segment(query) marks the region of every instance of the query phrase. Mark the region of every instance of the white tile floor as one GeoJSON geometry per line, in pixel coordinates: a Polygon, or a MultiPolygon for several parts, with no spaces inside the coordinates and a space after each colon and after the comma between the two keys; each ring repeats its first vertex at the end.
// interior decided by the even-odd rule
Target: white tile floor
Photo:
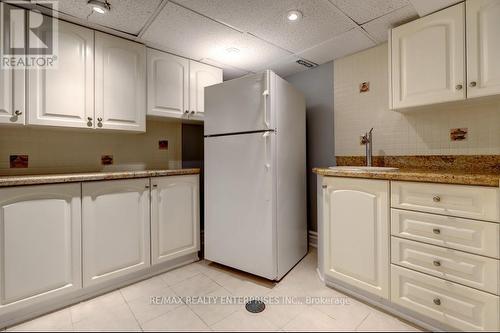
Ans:
{"type": "Polygon", "coordinates": [[[417,331],[419,330],[387,314],[324,286],[317,276],[315,270],[317,257],[315,251],[311,251],[280,283],[274,283],[203,261],[180,268],[90,300],[7,329],[7,331],[177,331],[185,330],[196,331],[343,331],[349,330],[372,331],[417,331]],[[242,305],[232,304],[186,304],[189,303],[154,305],[150,303],[152,296],[169,297],[207,296],[207,300],[213,300],[217,297],[246,296],[265,296],[269,300],[281,300],[283,296],[298,297],[336,297],[341,300],[348,300],[348,304],[340,305],[284,304],[269,304],[261,314],[249,314],[242,305]]]}

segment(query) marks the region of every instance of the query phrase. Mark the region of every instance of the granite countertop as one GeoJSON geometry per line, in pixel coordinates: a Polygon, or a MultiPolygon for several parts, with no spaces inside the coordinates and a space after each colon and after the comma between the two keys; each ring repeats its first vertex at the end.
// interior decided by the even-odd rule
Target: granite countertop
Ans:
{"type": "Polygon", "coordinates": [[[357,178],[376,179],[402,181],[408,181],[451,184],[471,185],[496,187],[500,187],[500,172],[493,171],[491,172],[477,172],[454,170],[413,169],[407,169],[403,168],[396,171],[357,171],[341,169],[316,168],[312,171],[319,175],[325,176],[357,178]]]}
{"type": "Polygon", "coordinates": [[[9,176],[0,176],[0,187],[30,185],[79,182],[89,181],[110,180],[127,179],[166,176],[186,175],[199,174],[201,169],[195,168],[191,168],[189,169],[178,169],[152,170],[130,171],[106,172],[73,173],[59,174],[31,175],[9,176]]]}

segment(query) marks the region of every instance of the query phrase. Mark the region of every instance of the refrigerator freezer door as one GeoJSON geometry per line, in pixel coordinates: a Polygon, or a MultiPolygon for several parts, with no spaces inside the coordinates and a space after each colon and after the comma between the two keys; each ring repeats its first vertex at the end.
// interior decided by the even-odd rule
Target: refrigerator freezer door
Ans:
{"type": "Polygon", "coordinates": [[[205,255],[206,259],[269,279],[276,279],[277,274],[276,251],[276,241],[273,202],[274,198],[273,165],[271,161],[272,150],[276,137],[272,132],[212,137],[205,138],[205,255]]]}
{"type": "Polygon", "coordinates": [[[205,88],[205,119],[204,123],[205,135],[215,135],[246,132],[264,130],[272,128],[269,87],[270,73],[269,71],[228,81],[205,88]]]}

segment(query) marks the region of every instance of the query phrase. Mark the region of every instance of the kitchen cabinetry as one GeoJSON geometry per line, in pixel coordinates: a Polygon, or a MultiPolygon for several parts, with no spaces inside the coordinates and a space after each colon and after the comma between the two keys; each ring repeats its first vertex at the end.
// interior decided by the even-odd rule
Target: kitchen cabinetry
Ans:
{"type": "Polygon", "coordinates": [[[163,52],[148,48],[147,52],[148,54],[148,100],[147,115],[163,117],[181,118],[189,110],[189,60],[163,52]]]}
{"type": "Polygon", "coordinates": [[[95,120],[96,128],[145,132],[146,103],[146,47],[141,44],[95,31],[95,120]]]}
{"type": "Polygon", "coordinates": [[[372,180],[325,177],[323,183],[323,212],[324,266],[326,278],[333,278],[385,299],[389,298],[389,193],[389,182],[382,180],[372,180]]]}
{"type": "MultiPolygon", "coordinates": [[[[0,124],[13,124],[24,125],[25,121],[26,108],[25,107],[25,70],[20,68],[13,69],[13,67],[7,68],[2,67],[0,70],[0,124]]],[[[19,39],[24,38],[25,37],[10,31],[10,29],[15,26],[3,20],[6,20],[10,18],[5,15],[1,15],[0,22],[3,28],[3,34],[12,38],[11,42],[15,45],[19,44],[19,39]]],[[[2,3],[4,10],[12,8],[9,4],[2,3]]]]}
{"type": "Polygon", "coordinates": [[[191,118],[198,119],[203,119],[204,107],[204,88],[222,82],[223,80],[223,73],[221,69],[201,63],[190,61],[190,107],[189,109],[191,118]]]}
{"type": "Polygon", "coordinates": [[[462,100],[466,98],[465,73],[465,3],[457,5],[395,28],[391,31],[391,46],[392,94],[392,107],[396,109],[445,102],[462,100]]]}
{"type": "Polygon", "coordinates": [[[94,31],[83,27],[59,20],[58,25],[58,56],[56,68],[33,68],[28,70],[28,83],[29,91],[28,106],[29,114],[28,121],[30,125],[41,125],[85,128],[89,127],[93,128],[94,106],[94,31]]]}
{"type": "Polygon", "coordinates": [[[199,230],[199,175],[192,175],[190,176],[158,177],[152,179],[151,201],[151,210],[152,214],[151,219],[151,241],[152,263],[156,264],[183,256],[192,253],[197,253],[200,249],[199,230]]]}
{"type": "Polygon", "coordinates": [[[150,216],[149,179],[118,180],[82,183],[83,243],[83,286],[87,287],[135,272],[150,266],[150,216]]]}
{"type": "Polygon", "coordinates": [[[500,47],[496,37],[500,34],[500,3],[495,0],[469,0],[398,27],[391,30],[389,53],[390,57],[390,107],[394,109],[402,109],[426,105],[463,100],[469,98],[500,95],[500,68],[495,64],[500,56],[500,47]]]}
{"type": "Polygon", "coordinates": [[[0,189],[0,260],[1,264],[0,275],[0,315],[21,309],[27,306],[49,300],[72,292],[81,288],[81,213],[80,184],[64,184],[62,185],[52,185],[17,187],[0,189]]]}
{"type": "Polygon", "coordinates": [[[467,93],[468,97],[476,97],[500,94],[500,66],[498,66],[498,59],[500,59],[500,44],[498,40],[500,32],[500,2],[496,0],[474,0],[466,2],[467,36],[467,70],[468,84],[467,93]]]}

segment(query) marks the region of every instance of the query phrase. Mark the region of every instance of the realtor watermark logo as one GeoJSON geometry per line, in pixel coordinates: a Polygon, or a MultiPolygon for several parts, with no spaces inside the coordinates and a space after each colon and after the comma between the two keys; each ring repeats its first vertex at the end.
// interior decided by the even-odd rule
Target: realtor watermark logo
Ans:
{"type": "MultiPolygon", "coordinates": [[[[0,68],[4,69],[9,68],[56,68],[57,64],[58,46],[58,20],[44,15],[35,6],[29,11],[15,5],[27,5],[30,1],[17,1],[14,0],[0,3],[0,13],[1,17],[0,32],[0,68]]],[[[58,0],[38,0],[35,4],[45,7],[53,13],[57,13],[58,0]]]]}

